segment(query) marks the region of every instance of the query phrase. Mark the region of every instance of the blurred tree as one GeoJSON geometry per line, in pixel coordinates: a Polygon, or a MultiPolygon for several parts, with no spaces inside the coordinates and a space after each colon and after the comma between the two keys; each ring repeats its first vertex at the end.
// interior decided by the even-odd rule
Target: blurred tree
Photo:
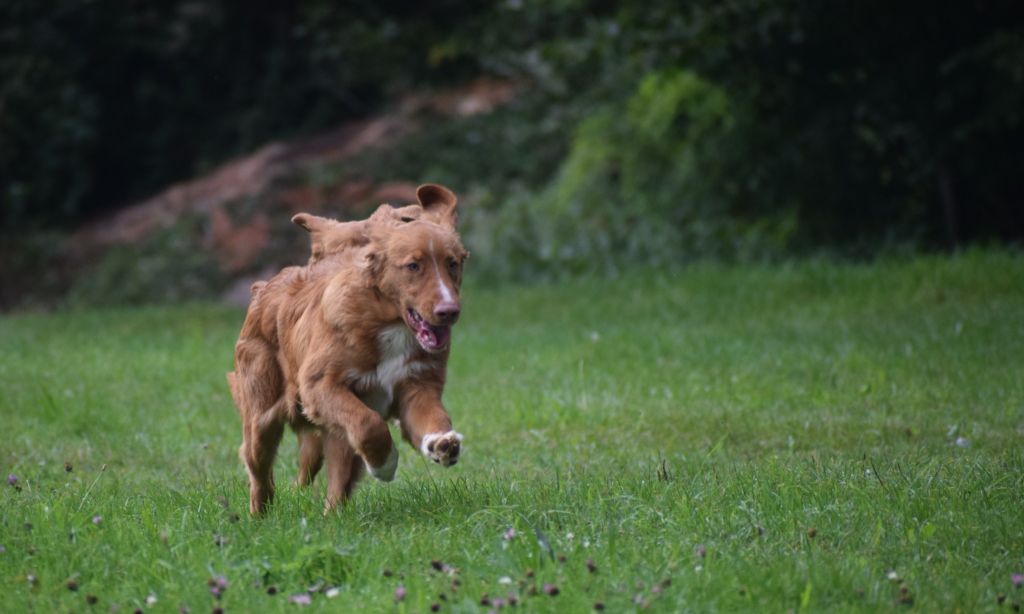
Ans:
{"type": "MultiPolygon", "coordinates": [[[[835,245],[872,250],[887,239],[936,245],[1024,236],[1024,118],[1024,12],[1014,0],[897,4],[875,0],[840,5],[802,0],[699,0],[685,4],[631,0],[511,0],[490,4],[302,0],[126,2],[122,0],[7,0],[0,4],[0,196],[5,224],[67,225],[204,169],[271,139],[303,134],[376,109],[399,91],[491,73],[529,83],[515,113],[496,114],[493,121],[518,121],[501,130],[475,123],[473,130],[505,142],[452,141],[456,155],[435,153],[450,165],[428,162],[430,170],[465,186],[484,176],[496,194],[504,181],[516,184],[517,198],[491,198],[495,208],[533,202],[505,216],[527,244],[550,216],[564,215],[567,234],[573,213],[585,208],[594,218],[574,241],[577,256],[628,247],[628,225],[641,218],[661,242],[656,260],[692,251],[692,225],[700,229],[701,253],[743,252],[750,244],[782,249],[835,245]],[[484,161],[480,147],[515,153],[517,143],[533,149],[484,161]],[[724,115],[707,115],[708,104],[724,115]]],[[[568,245],[551,237],[550,250],[568,245]]]]}
{"type": "Polygon", "coordinates": [[[457,64],[430,55],[465,11],[453,1],[434,3],[392,2],[303,0],[125,2],[121,0],[6,0],[0,4],[0,197],[5,225],[29,222],[49,226],[73,224],[88,214],[138,198],[170,182],[206,170],[231,155],[243,153],[271,139],[304,134],[372,110],[403,87],[460,75],[457,64]]]}
{"type": "MultiPolygon", "coordinates": [[[[615,257],[635,256],[636,231],[642,229],[643,241],[658,245],[642,258],[651,263],[690,254],[752,256],[782,249],[837,247],[848,253],[873,253],[885,242],[953,246],[966,241],[1021,240],[1024,230],[1024,10],[1013,0],[896,4],[874,0],[839,5],[802,0],[703,0],[682,4],[666,2],[544,2],[525,0],[496,8],[505,27],[483,39],[482,66],[531,79],[554,106],[575,106],[581,109],[572,149],[540,198],[522,198],[522,227],[540,237],[541,260],[556,259],[561,248],[581,267],[613,268],[615,257]],[[687,71],[725,96],[680,96],[679,70],[687,71]],[[710,123],[696,135],[687,130],[712,100],[727,112],[728,121],[710,123]],[[641,115],[659,119],[653,125],[635,121],[641,115]]],[[[499,240],[515,242],[515,230],[499,228],[499,240]]]]}
{"type": "Polygon", "coordinates": [[[831,5],[801,0],[774,2],[750,1],[700,7],[712,17],[693,17],[693,23],[708,23],[700,35],[677,41],[684,50],[677,61],[690,62],[748,107],[755,121],[748,126],[751,149],[746,157],[760,181],[744,190],[742,208],[753,211],[771,209],[787,199],[796,203],[805,241],[822,244],[885,238],[885,234],[953,245],[965,239],[1018,238],[1024,235],[1024,173],[1017,171],[1024,163],[1024,13],[1017,2],[894,3],[875,1],[831,5]]]}

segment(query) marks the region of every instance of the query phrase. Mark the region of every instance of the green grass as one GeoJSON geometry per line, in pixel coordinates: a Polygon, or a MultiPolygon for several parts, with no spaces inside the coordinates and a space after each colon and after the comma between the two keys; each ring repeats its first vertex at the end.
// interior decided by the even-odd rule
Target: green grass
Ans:
{"type": "Polygon", "coordinates": [[[1007,593],[1007,607],[1024,596],[1009,579],[1024,568],[1024,261],[1012,252],[972,252],[959,256],[857,266],[810,262],[770,267],[697,266],[674,273],[645,272],[617,280],[580,281],[557,286],[469,289],[456,335],[446,402],[466,440],[464,461],[447,471],[423,462],[404,442],[398,479],[387,485],[365,481],[348,507],[324,519],[321,487],[295,489],[295,441],[287,435],[278,464],[279,496],[268,518],[249,519],[244,472],[235,455],[241,430],[224,381],[242,313],[212,305],[21,316],[0,320],[0,471],[17,475],[19,488],[0,486],[0,587],[4,611],[87,611],[86,594],[98,597],[93,610],[211,611],[216,605],[206,580],[222,575],[231,583],[219,603],[228,612],[294,610],[288,599],[321,579],[338,595],[313,594],[311,610],[426,612],[434,602],[449,612],[484,611],[481,595],[505,598],[511,590],[528,611],[587,611],[599,600],[611,611],[822,611],[870,611],[912,608],[928,611],[997,611],[997,593],[1007,593]],[[544,583],[558,586],[558,596],[543,594],[544,583]],[[404,602],[393,600],[398,585],[406,588],[404,602]],[[432,570],[433,559],[458,570],[432,570]]]}

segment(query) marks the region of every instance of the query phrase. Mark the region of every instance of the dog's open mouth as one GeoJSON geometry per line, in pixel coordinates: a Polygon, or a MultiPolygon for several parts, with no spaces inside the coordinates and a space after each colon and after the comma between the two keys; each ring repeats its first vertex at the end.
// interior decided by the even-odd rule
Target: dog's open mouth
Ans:
{"type": "Polygon", "coordinates": [[[415,334],[416,339],[423,349],[429,352],[439,352],[443,350],[447,347],[450,340],[451,327],[444,325],[433,325],[427,322],[416,310],[409,308],[406,313],[406,319],[408,324],[415,334]]]}

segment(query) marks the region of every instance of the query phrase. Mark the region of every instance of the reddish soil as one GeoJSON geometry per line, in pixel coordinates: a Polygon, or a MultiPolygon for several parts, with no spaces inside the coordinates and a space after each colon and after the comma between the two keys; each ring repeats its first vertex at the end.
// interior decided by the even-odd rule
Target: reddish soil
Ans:
{"type": "Polygon", "coordinates": [[[325,212],[335,215],[364,210],[379,203],[407,203],[415,200],[415,184],[399,179],[381,184],[362,179],[352,179],[325,186],[308,185],[287,180],[324,165],[341,163],[374,148],[390,146],[418,131],[424,117],[465,117],[491,111],[517,95],[516,85],[491,79],[479,79],[460,87],[433,93],[408,95],[386,113],[343,125],[310,138],[293,141],[271,142],[245,157],[230,160],[204,176],[177,183],[148,198],[80,227],[69,239],[64,250],[65,262],[77,269],[94,261],[113,245],[142,245],[156,232],[172,226],[185,216],[201,218],[206,232],[202,247],[210,252],[223,274],[234,281],[224,295],[232,303],[248,299],[248,284],[256,277],[273,271],[280,263],[267,260],[266,251],[273,244],[273,231],[298,211],[325,212]]]}

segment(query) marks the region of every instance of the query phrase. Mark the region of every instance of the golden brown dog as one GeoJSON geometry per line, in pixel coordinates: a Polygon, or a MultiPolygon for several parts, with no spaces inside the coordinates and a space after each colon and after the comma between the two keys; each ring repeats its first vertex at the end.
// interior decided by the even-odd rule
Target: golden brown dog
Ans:
{"type": "Polygon", "coordinates": [[[361,475],[363,464],[378,480],[391,481],[397,468],[398,454],[386,422],[398,418],[404,438],[430,459],[447,467],[457,463],[462,442],[441,402],[452,327],[460,315],[460,286],[466,253],[457,234],[456,196],[445,187],[428,184],[417,189],[418,204],[395,209],[383,204],[367,221],[342,223],[306,214],[295,215],[293,221],[311,233],[312,253],[308,266],[286,268],[268,282],[255,283],[248,312],[235,349],[235,370],[227,376],[243,425],[243,442],[239,451],[250,478],[250,512],[261,514],[274,495],[272,464],[286,423],[299,437],[299,484],[309,485],[326,459],[328,481],[326,510],[348,497],[361,475]]]}

